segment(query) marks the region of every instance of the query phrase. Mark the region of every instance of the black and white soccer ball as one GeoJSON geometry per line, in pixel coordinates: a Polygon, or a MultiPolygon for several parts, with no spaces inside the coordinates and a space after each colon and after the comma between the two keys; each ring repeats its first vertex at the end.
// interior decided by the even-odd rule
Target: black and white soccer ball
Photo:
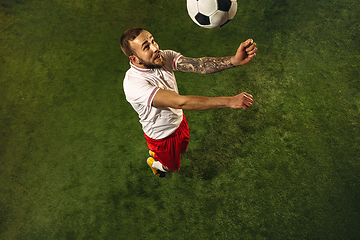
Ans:
{"type": "Polygon", "coordinates": [[[202,27],[207,28],[218,28],[223,26],[233,19],[237,11],[237,0],[187,0],[187,7],[188,13],[192,20],[197,24],[202,27]]]}

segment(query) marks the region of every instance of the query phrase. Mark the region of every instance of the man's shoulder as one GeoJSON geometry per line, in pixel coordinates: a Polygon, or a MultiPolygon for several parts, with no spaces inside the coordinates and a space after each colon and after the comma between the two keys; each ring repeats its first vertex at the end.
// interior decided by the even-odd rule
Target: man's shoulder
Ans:
{"type": "Polygon", "coordinates": [[[165,59],[167,67],[167,70],[172,70],[170,71],[177,70],[176,64],[177,66],[177,61],[182,55],[179,53],[173,50],[164,50],[163,49],[162,54],[165,59]]]}
{"type": "Polygon", "coordinates": [[[180,53],[177,52],[173,50],[162,50],[162,53],[165,58],[173,58],[177,57],[180,53]]]}
{"type": "Polygon", "coordinates": [[[132,68],[129,68],[126,73],[124,79],[124,83],[126,83],[130,85],[141,83],[141,82],[146,81],[147,78],[150,78],[151,73],[150,75],[148,72],[142,72],[132,68]]]}

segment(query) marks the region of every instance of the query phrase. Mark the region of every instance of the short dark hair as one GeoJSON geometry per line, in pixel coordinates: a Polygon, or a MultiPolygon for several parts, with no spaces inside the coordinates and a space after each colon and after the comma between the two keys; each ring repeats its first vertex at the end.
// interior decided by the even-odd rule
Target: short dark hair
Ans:
{"type": "Polygon", "coordinates": [[[134,27],[125,31],[121,36],[120,40],[120,44],[121,48],[125,55],[129,57],[130,56],[135,54],[132,49],[130,45],[130,42],[134,40],[144,29],[138,27],[134,27]]]}

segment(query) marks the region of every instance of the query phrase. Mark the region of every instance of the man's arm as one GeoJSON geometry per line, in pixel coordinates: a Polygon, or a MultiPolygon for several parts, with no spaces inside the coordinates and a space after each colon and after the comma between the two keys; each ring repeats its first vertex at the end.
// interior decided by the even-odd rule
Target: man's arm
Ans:
{"type": "Polygon", "coordinates": [[[219,108],[229,107],[235,109],[241,108],[246,109],[252,106],[253,100],[252,95],[246,93],[242,93],[232,97],[213,97],[193,96],[185,95],[187,96],[180,95],[175,92],[169,90],[159,89],[154,98],[152,105],[156,107],[171,107],[176,109],[197,110],[205,110],[219,108]]]}
{"type": "Polygon", "coordinates": [[[248,40],[240,44],[235,55],[231,57],[212,58],[210,57],[196,58],[180,57],[177,63],[177,70],[185,72],[191,72],[203,74],[215,73],[224,70],[237,66],[246,64],[252,60],[256,55],[257,50],[256,45],[252,39],[248,39],[248,40]]]}
{"type": "Polygon", "coordinates": [[[197,58],[192,58],[181,56],[183,57],[180,57],[177,63],[177,68],[179,71],[186,72],[190,72],[204,74],[214,73],[234,67],[235,67],[231,62],[231,57],[213,58],[209,57],[197,58]]]}

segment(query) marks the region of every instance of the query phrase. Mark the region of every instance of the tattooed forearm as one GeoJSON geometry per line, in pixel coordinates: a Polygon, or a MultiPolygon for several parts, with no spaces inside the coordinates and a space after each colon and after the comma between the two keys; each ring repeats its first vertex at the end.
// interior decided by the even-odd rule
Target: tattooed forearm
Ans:
{"type": "Polygon", "coordinates": [[[208,57],[198,58],[190,58],[182,56],[183,57],[180,57],[177,63],[177,69],[180,71],[187,72],[191,72],[203,74],[215,73],[220,71],[234,67],[234,66],[231,62],[231,57],[213,58],[208,57]]]}

